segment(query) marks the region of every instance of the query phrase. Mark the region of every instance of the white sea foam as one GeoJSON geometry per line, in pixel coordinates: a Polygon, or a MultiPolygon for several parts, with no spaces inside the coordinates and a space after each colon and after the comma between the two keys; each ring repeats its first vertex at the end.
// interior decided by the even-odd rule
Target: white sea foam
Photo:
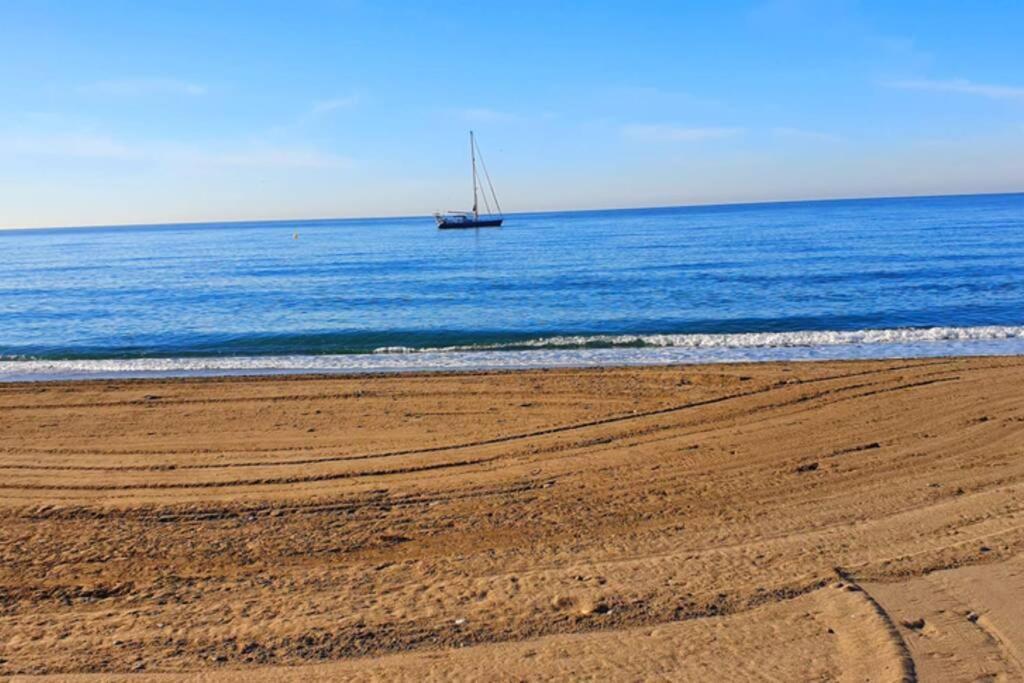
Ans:
{"type": "Polygon", "coordinates": [[[515,350],[500,346],[418,350],[388,348],[372,354],[68,360],[0,360],[0,381],[80,378],[308,373],[346,373],[539,368],[797,360],[852,359],[965,355],[1024,355],[1024,327],[992,326],[984,327],[766,333],[573,337],[544,338],[516,344],[515,350]]]}
{"type": "Polygon", "coordinates": [[[964,327],[902,328],[847,331],[810,331],[715,334],[592,335],[586,336],[554,336],[509,343],[454,346],[420,349],[400,346],[380,347],[373,352],[382,354],[473,351],[522,349],[578,349],[592,347],[641,347],[710,349],[717,348],[777,348],[872,344],[901,344],[923,342],[1024,339],[1024,326],[978,326],[964,327]]]}

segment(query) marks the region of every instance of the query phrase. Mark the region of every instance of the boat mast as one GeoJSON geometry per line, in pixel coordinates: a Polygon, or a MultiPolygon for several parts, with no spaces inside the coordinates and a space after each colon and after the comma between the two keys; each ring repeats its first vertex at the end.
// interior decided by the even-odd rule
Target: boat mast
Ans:
{"type": "Polygon", "coordinates": [[[477,192],[477,177],[475,157],[475,145],[473,132],[471,129],[470,134],[471,160],[473,189],[473,202],[472,209],[475,221],[479,218],[477,192]]]}

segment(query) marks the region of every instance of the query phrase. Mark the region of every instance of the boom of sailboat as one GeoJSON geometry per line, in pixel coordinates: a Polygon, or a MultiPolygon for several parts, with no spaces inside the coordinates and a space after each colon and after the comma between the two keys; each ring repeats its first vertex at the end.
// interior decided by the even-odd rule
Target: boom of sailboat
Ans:
{"type": "Polygon", "coordinates": [[[490,227],[501,227],[503,220],[503,215],[488,172],[472,131],[469,132],[470,143],[473,198],[472,211],[465,211],[434,213],[438,229],[460,229],[490,227]],[[482,187],[480,181],[477,170],[477,161],[478,157],[487,187],[482,187]],[[482,196],[486,213],[481,214],[479,210],[479,200],[482,196]],[[494,205],[492,213],[491,199],[494,205]]]}

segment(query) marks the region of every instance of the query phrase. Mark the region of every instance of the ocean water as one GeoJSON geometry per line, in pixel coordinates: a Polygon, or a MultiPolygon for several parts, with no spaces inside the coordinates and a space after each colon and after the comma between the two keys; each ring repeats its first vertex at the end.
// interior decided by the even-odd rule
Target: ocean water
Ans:
{"type": "Polygon", "coordinates": [[[429,218],[243,223],[0,231],[0,380],[158,374],[209,374],[537,367],[745,360],[888,357],[1024,353],[1024,194],[785,203],[510,215],[501,229],[438,232],[429,218]]]}

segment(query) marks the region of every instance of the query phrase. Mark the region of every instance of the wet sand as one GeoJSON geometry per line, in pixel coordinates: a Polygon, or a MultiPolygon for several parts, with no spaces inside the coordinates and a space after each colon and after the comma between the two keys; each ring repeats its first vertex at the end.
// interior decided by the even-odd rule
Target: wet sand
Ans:
{"type": "Polygon", "coordinates": [[[179,679],[216,681],[446,679],[1022,680],[1024,668],[1024,357],[348,377],[292,377],[0,384],[0,676],[42,675],[61,680],[179,679]]]}

